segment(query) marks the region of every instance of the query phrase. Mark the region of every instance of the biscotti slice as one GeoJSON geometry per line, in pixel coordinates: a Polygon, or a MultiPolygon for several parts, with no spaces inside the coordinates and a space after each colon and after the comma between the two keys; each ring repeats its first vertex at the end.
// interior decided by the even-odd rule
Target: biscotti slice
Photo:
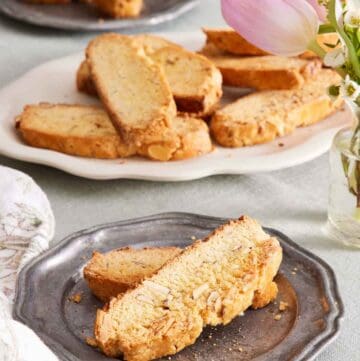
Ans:
{"type": "Polygon", "coordinates": [[[196,242],[166,264],[154,275],[141,282],[139,286],[112,300],[106,308],[98,311],[95,326],[95,334],[98,346],[107,356],[116,357],[122,354],[127,361],[146,361],[177,353],[185,347],[194,343],[206,325],[226,324],[251,306],[256,291],[267,287],[277,273],[282,257],[282,250],[277,240],[265,233],[257,222],[247,217],[242,217],[238,220],[230,222],[220,227],[204,240],[196,242]]]}
{"type": "MultiPolygon", "coordinates": [[[[134,288],[147,277],[151,276],[169,261],[180,253],[182,249],[174,247],[151,248],[135,249],[127,247],[127,248],[118,249],[102,254],[98,252],[94,252],[93,256],[84,269],[84,277],[87,282],[89,287],[94,295],[104,302],[108,302],[113,298],[125,292],[129,289],[134,288]]],[[[278,290],[276,283],[272,282],[262,290],[257,290],[251,307],[256,309],[264,307],[276,298],[278,290]]]]}
{"type": "Polygon", "coordinates": [[[91,0],[91,4],[97,8],[100,12],[107,16],[114,18],[138,17],[143,7],[143,0],[91,0]]]}
{"type": "Polygon", "coordinates": [[[95,158],[112,159],[122,157],[127,157],[136,153],[135,147],[126,144],[122,141],[105,111],[99,107],[78,105],[52,104],[43,103],[38,105],[29,105],[24,108],[23,112],[17,119],[17,127],[26,143],[35,147],[50,149],[64,153],[78,156],[95,158]]]}
{"type": "Polygon", "coordinates": [[[228,52],[232,54],[246,56],[256,56],[269,55],[268,53],[258,48],[254,45],[250,43],[234,30],[232,29],[203,28],[203,31],[207,38],[206,44],[212,45],[221,50],[228,52]]]}
{"type": "Polygon", "coordinates": [[[171,247],[165,247],[163,248],[147,248],[141,249],[125,248],[119,249],[103,254],[95,252],[89,262],[84,269],[84,277],[87,282],[90,289],[98,298],[104,302],[108,302],[112,298],[134,287],[146,278],[152,275],[164,265],[168,261],[173,258],[181,252],[181,248],[171,247]]]}
{"type": "Polygon", "coordinates": [[[122,136],[126,143],[132,143],[139,147],[149,147],[153,144],[161,144],[165,152],[172,154],[179,145],[179,140],[172,130],[172,120],[176,115],[176,106],[168,83],[160,67],[145,56],[142,49],[134,45],[133,40],[129,37],[116,34],[106,34],[95,38],[89,45],[86,52],[88,64],[90,68],[91,76],[96,88],[97,92],[113,123],[122,136]]]}
{"type": "Polygon", "coordinates": [[[215,55],[214,47],[206,47],[202,53],[210,59],[218,68],[222,74],[224,85],[248,88],[253,88],[258,90],[279,89],[289,89],[300,88],[307,79],[311,79],[321,68],[321,63],[318,59],[308,60],[297,58],[291,58],[275,56],[271,55],[265,56],[241,57],[233,55],[221,54],[215,55]]]}
{"type": "MultiPolygon", "coordinates": [[[[213,46],[220,50],[234,55],[251,56],[256,56],[271,55],[265,51],[258,48],[250,43],[234,30],[228,29],[204,28],[203,31],[207,38],[206,47],[213,46]]],[[[325,34],[319,34],[317,37],[317,41],[322,48],[328,52],[330,48],[326,45],[335,46],[338,42],[339,38],[336,33],[329,33],[325,34]]],[[[310,59],[319,58],[316,54],[310,51],[307,51],[299,56],[304,59],[310,59]]]]}
{"type": "Polygon", "coordinates": [[[173,119],[173,131],[179,140],[179,144],[172,153],[165,152],[161,142],[166,143],[166,133],[161,136],[165,137],[163,141],[159,138],[159,142],[151,145],[138,148],[133,144],[124,143],[104,110],[95,106],[53,104],[41,103],[43,104],[26,106],[22,114],[17,117],[17,128],[27,144],[36,147],[49,149],[68,154],[86,157],[109,159],[131,156],[137,154],[156,160],[181,160],[202,155],[210,152],[213,148],[207,124],[203,120],[178,116],[173,119]]]}
{"type": "Polygon", "coordinates": [[[291,132],[297,127],[313,124],[325,118],[342,106],[341,98],[333,99],[328,94],[328,89],[331,85],[339,83],[340,77],[332,70],[322,69],[314,79],[306,82],[301,89],[293,90],[264,91],[248,95],[217,111],[213,117],[210,126],[212,135],[218,143],[226,147],[239,147],[263,143],[267,142],[291,132]]]}
{"type": "Polygon", "coordinates": [[[222,95],[222,77],[220,71],[208,59],[203,56],[178,47],[169,46],[161,49],[151,55],[151,59],[158,64],[163,70],[168,81],[177,106],[178,111],[188,113],[193,113],[199,116],[205,116],[212,113],[217,105],[222,95]]]}

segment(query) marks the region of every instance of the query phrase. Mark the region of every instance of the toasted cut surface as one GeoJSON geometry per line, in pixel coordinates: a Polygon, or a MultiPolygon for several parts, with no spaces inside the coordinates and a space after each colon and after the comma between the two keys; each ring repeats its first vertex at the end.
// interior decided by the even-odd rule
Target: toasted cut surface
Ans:
{"type": "Polygon", "coordinates": [[[266,142],[291,132],[297,127],[313,124],[325,118],[342,106],[341,98],[334,100],[328,94],[328,87],[339,83],[340,77],[333,70],[323,69],[314,79],[306,82],[301,89],[293,90],[277,90],[254,93],[244,97],[216,112],[212,119],[210,127],[213,136],[218,143],[227,147],[238,147],[252,145],[266,142]]]}
{"type": "Polygon", "coordinates": [[[206,115],[212,112],[217,105],[222,95],[222,77],[220,71],[204,56],[191,52],[179,47],[169,46],[160,49],[151,55],[151,59],[157,63],[163,69],[179,111],[189,113],[194,113],[206,115]]]}
{"type": "Polygon", "coordinates": [[[115,18],[136,17],[139,15],[143,7],[143,0],[91,0],[91,4],[95,6],[100,12],[107,16],[115,18]]]}
{"type": "Polygon", "coordinates": [[[55,150],[63,153],[85,157],[110,159],[129,156],[136,153],[135,147],[127,145],[122,141],[105,111],[101,108],[94,106],[55,104],[42,103],[38,105],[29,105],[24,108],[23,112],[17,119],[17,126],[23,138],[29,145],[37,147],[55,150]]]}
{"type": "MultiPolygon", "coordinates": [[[[117,249],[103,254],[98,252],[94,252],[93,256],[84,269],[84,276],[90,289],[98,298],[104,302],[108,302],[113,298],[125,292],[129,289],[134,288],[147,277],[151,276],[169,261],[182,252],[182,249],[174,247],[148,248],[140,249],[128,248],[117,249]]],[[[277,285],[273,281],[265,289],[256,291],[252,304],[252,308],[256,309],[264,307],[276,298],[277,294],[277,285]]]]}
{"type": "MultiPolygon", "coordinates": [[[[213,113],[218,104],[222,94],[222,77],[220,71],[204,56],[186,50],[162,38],[146,34],[133,37],[136,44],[142,47],[147,55],[163,69],[166,78],[168,82],[176,103],[178,111],[191,114],[198,116],[206,116],[213,113]]],[[[77,75],[77,89],[90,95],[96,95],[96,89],[91,77],[89,66],[84,61],[80,66],[77,75]]]]}
{"type": "MultiPolygon", "coordinates": [[[[133,144],[123,142],[106,113],[101,107],[80,105],[52,104],[43,103],[38,105],[30,105],[25,107],[23,112],[17,119],[17,127],[23,138],[29,145],[53,150],[68,154],[86,157],[111,159],[130,156],[136,154],[142,155],[152,159],[165,161],[186,159],[208,153],[212,150],[212,145],[207,124],[203,120],[179,116],[174,118],[172,131],[179,140],[179,146],[169,153],[161,141],[142,147],[137,147],[133,144]]],[[[166,139],[167,133],[161,135],[166,139]]]]}
{"type": "Polygon", "coordinates": [[[222,74],[224,85],[258,89],[259,90],[276,89],[292,89],[301,87],[304,83],[306,79],[312,78],[321,68],[321,63],[318,59],[310,60],[295,58],[289,58],[270,55],[265,56],[242,57],[231,55],[223,54],[213,47],[208,46],[201,52],[206,56],[218,67],[222,74]]]}
{"type": "Polygon", "coordinates": [[[232,29],[224,29],[208,28],[204,28],[203,31],[207,38],[207,44],[215,45],[218,49],[237,55],[254,56],[269,55],[268,53],[258,48],[250,43],[239,34],[232,29]]]}
{"type": "Polygon", "coordinates": [[[141,249],[125,248],[114,250],[104,254],[94,252],[93,256],[84,269],[84,278],[87,280],[89,287],[96,296],[104,302],[108,302],[112,298],[134,287],[140,282],[153,274],[163,266],[168,261],[173,258],[181,252],[181,248],[171,247],[165,247],[163,248],[147,248],[141,249]]]}
{"type": "Polygon", "coordinates": [[[163,73],[160,68],[144,55],[143,50],[137,47],[131,38],[116,34],[105,34],[94,39],[89,45],[86,52],[89,68],[98,94],[101,99],[115,126],[119,130],[125,141],[134,143],[138,146],[145,146],[162,141],[171,153],[178,147],[178,141],[175,136],[162,137],[164,133],[171,133],[172,120],[176,115],[176,108],[170,88],[163,73]]]}
{"type": "Polygon", "coordinates": [[[265,289],[271,283],[279,268],[282,257],[282,251],[278,241],[265,233],[257,222],[248,217],[242,217],[238,220],[230,222],[218,228],[204,240],[196,242],[170,261],[156,273],[142,282],[139,286],[112,300],[106,308],[98,311],[95,327],[95,334],[100,349],[107,355],[113,357],[123,354],[126,361],[146,361],[177,353],[185,347],[194,343],[205,325],[227,324],[235,317],[251,306],[256,291],[265,289]]]}

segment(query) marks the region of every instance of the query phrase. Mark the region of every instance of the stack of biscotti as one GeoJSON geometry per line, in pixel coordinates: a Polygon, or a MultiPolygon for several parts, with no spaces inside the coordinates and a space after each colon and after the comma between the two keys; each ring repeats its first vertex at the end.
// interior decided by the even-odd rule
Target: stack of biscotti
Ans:
{"type": "MultiPolygon", "coordinates": [[[[121,18],[136,17],[140,14],[143,7],[143,0],[82,0],[80,1],[96,8],[101,14],[114,18],[121,18]]],[[[26,3],[35,4],[51,5],[62,4],[68,4],[72,2],[72,0],[24,0],[26,3]]]]}
{"type": "Polygon", "coordinates": [[[259,294],[267,293],[269,288],[273,287],[273,280],[278,271],[282,257],[282,251],[278,241],[264,232],[261,226],[249,217],[243,217],[220,227],[202,241],[198,241],[176,255],[152,275],[148,276],[133,288],[111,300],[105,308],[98,311],[95,326],[95,335],[98,346],[105,354],[111,357],[123,356],[126,361],[146,361],[175,354],[187,346],[194,343],[206,325],[227,324],[251,306],[259,294]]]}
{"type": "MultiPolygon", "coordinates": [[[[168,82],[173,96],[179,112],[190,114],[195,117],[205,117],[211,115],[215,110],[222,95],[222,77],[219,71],[213,63],[203,56],[186,50],[178,45],[156,36],[150,35],[140,35],[132,37],[133,43],[140,48],[142,48],[147,57],[157,64],[163,71],[168,82]]],[[[79,91],[84,92],[90,95],[98,95],[91,74],[88,61],[84,61],[80,66],[77,75],[77,84],[79,91]]]]}
{"type": "Polygon", "coordinates": [[[207,124],[201,119],[196,118],[212,109],[213,113],[221,95],[221,76],[217,69],[205,58],[196,54],[192,57],[191,53],[161,38],[145,35],[134,37],[111,34],[105,34],[94,39],[89,45],[86,52],[86,60],[82,65],[78,74],[78,87],[88,92],[99,95],[104,108],[83,105],[43,104],[27,106],[17,120],[17,127],[24,140],[30,145],[54,150],[74,155],[107,159],[137,155],[160,161],[181,160],[209,153],[213,148],[207,124]],[[179,86],[176,77],[168,79],[159,63],[164,62],[163,53],[171,60],[174,52],[183,54],[184,66],[194,63],[193,67],[202,74],[194,75],[194,79],[179,86]],[[190,100],[187,107],[200,112],[177,112],[174,96],[169,85],[170,80],[176,90],[182,92],[182,101],[190,100]],[[155,62],[145,52],[159,56],[159,62],[155,62]]]}
{"type": "MultiPolygon", "coordinates": [[[[321,68],[321,61],[312,52],[306,52],[299,57],[289,58],[272,55],[265,52],[251,44],[233,30],[229,29],[204,29],[207,39],[206,44],[201,53],[208,57],[220,70],[223,76],[223,81],[224,85],[252,88],[258,90],[281,89],[291,89],[300,88],[307,80],[312,79],[321,68]]],[[[332,34],[326,34],[320,36],[319,40],[323,47],[326,47],[328,43],[336,45],[337,39],[336,35],[332,34]]]]}
{"type": "MultiPolygon", "coordinates": [[[[84,269],[84,277],[87,282],[90,289],[95,296],[105,303],[125,292],[130,289],[134,288],[141,282],[154,274],[169,261],[174,258],[182,252],[182,248],[170,247],[151,248],[135,249],[127,247],[108,252],[104,254],[98,252],[94,252],[92,257],[84,269]]],[[[256,292],[251,307],[255,309],[263,308],[276,298],[278,290],[275,282],[271,282],[265,289],[256,292]]]]}

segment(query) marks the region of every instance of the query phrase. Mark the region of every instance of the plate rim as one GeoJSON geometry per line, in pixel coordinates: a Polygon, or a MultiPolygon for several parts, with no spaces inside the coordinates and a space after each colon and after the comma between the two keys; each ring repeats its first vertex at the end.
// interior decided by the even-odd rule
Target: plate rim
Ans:
{"type": "Polygon", "coordinates": [[[67,31],[84,31],[91,32],[117,30],[129,30],[137,28],[153,27],[163,23],[169,22],[187,13],[200,4],[200,0],[182,0],[183,4],[179,3],[167,10],[159,13],[152,17],[129,19],[118,19],[106,21],[99,23],[97,18],[95,21],[89,24],[68,24],[64,26],[61,22],[54,22],[49,20],[45,17],[37,17],[33,18],[22,15],[15,11],[7,7],[7,4],[0,1],[0,13],[4,14],[7,17],[26,24],[35,26],[67,31]]]}
{"type": "MultiPolygon", "coordinates": [[[[317,265],[324,285],[324,290],[331,301],[332,307],[326,317],[328,321],[325,328],[295,356],[294,361],[311,361],[322,352],[324,348],[333,342],[339,335],[344,318],[345,311],[343,302],[340,293],[336,276],[334,271],[330,265],[317,255],[306,249],[295,242],[279,230],[264,226],[264,230],[280,237],[292,251],[305,257],[307,261],[317,265]]],[[[227,218],[196,214],[185,212],[166,212],[142,217],[138,217],[119,221],[101,224],[77,231],[66,237],[56,245],[52,247],[26,264],[19,274],[16,283],[16,288],[13,311],[13,318],[27,325],[29,321],[22,312],[22,308],[24,304],[27,276],[36,265],[56,254],[59,250],[71,247],[71,243],[77,238],[95,233],[105,229],[138,223],[167,219],[174,221],[183,219],[222,222],[227,222],[232,218],[227,218]]],[[[56,350],[61,350],[62,355],[66,356],[66,360],[71,361],[79,359],[74,358],[72,353],[68,352],[63,345],[46,334],[38,331],[42,339],[46,339],[46,343],[56,350]]]]}

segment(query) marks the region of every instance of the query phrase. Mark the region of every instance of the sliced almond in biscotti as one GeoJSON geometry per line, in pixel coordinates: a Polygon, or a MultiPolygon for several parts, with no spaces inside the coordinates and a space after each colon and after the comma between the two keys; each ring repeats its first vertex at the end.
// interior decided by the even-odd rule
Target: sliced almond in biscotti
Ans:
{"type": "Polygon", "coordinates": [[[227,147],[240,147],[267,142],[291,132],[297,127],[313,124],[323,119],[341,107],[342,103],[341,99],[332,99],[328,94],[329,86],[339,83],[340,77],[332,70],[322,69],[315,78],[306,82],[301,89],[265,91],[251,94],[242,98],[218,111],[214,115],[210,126],[213,137],[220,144],[227,147]]]}
{"type": "Polygon", "coordinates": [[[243,217],[236,221],[232,221],[220,227],[202,241],[198,241],[170,261],[152,276],[141,282],[139,286],[112,300],[106,308],[98,311],[95,326],[95,333],[98,346],[107,356],[114,357],[122,355],[126,361],[146,361],[177,353],[185,347],[194,343],[206,325],[227,324],[251,305],[257,290],[266,288],[272,281],[278,270],[282,259],[282,250],[277,240],[265,233],[257,222],[247,217],[243,217]]]}
{"type": "MultiPolygon", "coordinates": [[[[118,249],[102,254],[98,252],[94,252],[93,256],[84,269],[84,277],[87,282],[89,287],[94,295],[104,302],[108,302],[113,298],[125,292],[129,289],[134,288],[147,277],[151,276],[169,261],[179,254],[183,250],[175,247],[168,247],[135,249],[129,248],[118,249]]],[[[264,307],[277,297],[277,285],[273,282],[267,284],[268,280],[265,280],[263,289],[257,290],[252,304],[252,308],[260,308],[264,307]]],[[[209,296],[207,303],[212,304],[218,299],[216,291],[209,296]]],[[[197,289],[194,294],[199,296],[201,289],[197,289]]]]}
{"type": "Polygon", "coordinates": [[[149,248],[141,249],[125,248],[114,250],[104,254],[94,252],[92,258],[84,269],[84,276],[90,289],[98,298],[104,302],[108,302],[112,298],[136,286],[140,282],[153,274],[159,269],[168,261],[173,258],[181,252],[181,248],[171,247],[166,247],[162,248],[149,248]]]}
{"type": "Polygon", "coordinates": [[[94,106],[71,105],[43,103],[38,105],[29,105],[25,107],[23,112],[17,119],[17,127],[25,142],[32,146],[49,149],[68,154],[86,157],[109,159],[129,156],[136,153],[135,147],[124,143],[117,132],[105,111],[101,108],[94,106]]]}
{"type": "Polygon", "coordinates": [[[219,101],[222,95],[222,77],[220,71],[208,59],[203,56],[178,47],[169,46],[162,48],[151,55],[151,59],[162,67],[169,84],[176,103],[178,111],[188,113],[193,113],[199,116],[205,116],[213,112],[219,101]]]}
{"type": "Polygon", "coordinates": [[[269,55],[268,53],[258,48],[254,45],[250,43],[234,30],[232,29],[224,29],[208,28],[204,28],[203,31],[207,38],[207,44],[211,44],[215,46],[219,49],[236,55],[253,56],[269,55]]]}
{"type": "Polygon", "coordinates": [[[164,161],[173,160],[180,160],[198,156],[208,153],[212,150],[212,145],[207,124],[203,120],[178,116],[173,119],[173,130],[170,135],[163,134],[164,142],[160,140],[156,143],[140,147],[123,142],[107,114],[102,108],[94,106],[54,104],[43,104],[26,106],[23,112],[17,119],[17,127],[25,142],[32,146],[49,149],[68,154],[86,157],[109,159],[124,157],[136,154],[142,155],[151,159],[164,161]],[[174,133],[180,143],[170,154],[168,151],[166,136],[172,137],[174,133]]]}
{"type": "Polygon", "coordinates": [[[312,78],[321,68],[321,63],[318,59],[308,60],[297,58],[292,58],[280,57],[271,55],[265,56],[241,57],[222,53],[216,48],[212,46],[206,46],[201,52],[206,56],[218,67],[222,74],[224,85],[248,88],[253,88],[258,90],[277,89],[292,89],[301,87],[307,79],[312,78]]]}
{"type": "Polygon", "coordinates": [[[107,34],[95,38],[89,45],[86,52],[90,72],[98,94],[111,119],[126,143],[133,143],[138,147],[146,146],[160,142],[168,149],[169,153],[173,152],[179,146],[179,142],[175,135],[171,136],[172,119],[176,116],[176,108],[169,85],[160,67],[145,56],[142,49],[137,47],[131,38],[116,34],[107,34]]]}
{"type": "Polygon", "coordinates": [[[98,9],[103,14],[113,18],[118,18],[135,17],[139,15],[143,7],[143,0],[90,0],[90,3],[98,9]]]}

